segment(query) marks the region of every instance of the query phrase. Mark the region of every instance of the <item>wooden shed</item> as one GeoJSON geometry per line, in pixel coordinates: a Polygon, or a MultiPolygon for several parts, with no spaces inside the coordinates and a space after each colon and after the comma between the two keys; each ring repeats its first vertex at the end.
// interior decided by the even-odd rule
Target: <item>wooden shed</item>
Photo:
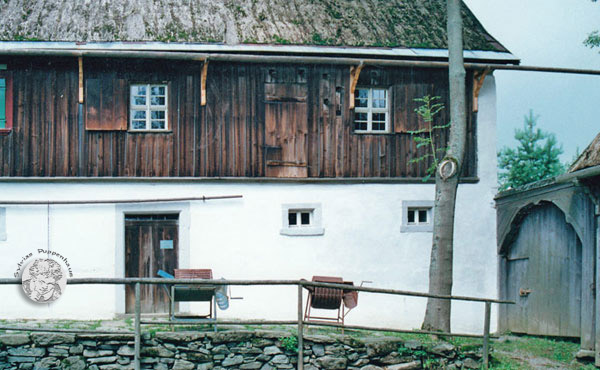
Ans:
{"type": "Polygon", "coordinates": [[[581,338],[581,350],[596,350],[597,362],[600,333],[596,324],[600,310],[596,298],[598,291],[598,258],[600,248],[598,226],[600,186],[599,135],[572,166],[568,173],[553,179],[538,182],[521,189],[511,190],[499,194],[496,198],[498,216],[497,225],[499,264],[499,298],[516,301],[515,305],[500,307],[499,330],[537,335],[581,338]]]}

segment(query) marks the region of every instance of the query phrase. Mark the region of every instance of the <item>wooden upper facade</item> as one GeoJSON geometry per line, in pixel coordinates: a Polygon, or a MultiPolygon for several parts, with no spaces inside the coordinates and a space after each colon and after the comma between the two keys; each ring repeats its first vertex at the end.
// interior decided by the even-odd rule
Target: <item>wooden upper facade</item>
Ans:
{"type": "MultiPolygon", "coordinates": [[[[81,177],[281,177],[308,178],[417,178],[426,176],[427,162],[409,162],[426,153],[426,148],[418,148],[410,132],[426,126],[414,111],[419,104],[413,100],[427,95],[440,96],[440,102],[449,106],[447,69],[384,67],[365,66],[356,81],[356,91],[373,89],[386,92],[386,124],[371,132],[359,132],[357,113],[362,107],[352,108],[350,94],[353,74],[350,66],[321,64],[273,64],[222,62],[200,62],[147,59],[83,58],[81,71],[76,57],[10,57],[2,60],[7,69],[0,72],[10,86],[11,100],[6,102],[12,114],[12,128],[0,136],[0,176],[81,177]],[[141,121],[133,125],[134,118],[145,114],[135,112],[135,94],[139,94],[138,86],[161,87],[150,99],[164,106],[161,113],[152,113],[152,107],[145,113],[162,120],[155,131],[139,130],[141,121]],[[80,103],[80,80],[83,89],[80,103]]],[[[463,176],[476,177],[476,113],[468,115],[468,146],[463,176]]],[[[467,72],[469,112],[473,112],[473,73],[467,72]]],[[[442,109],[434,124],[449,123],[449,109],[442,109]]],[[[437,142],[445,143],[449,134],[446,130],[436,133],[437,142]]],[[[143,99],[137,103],[149,103],[143,99]]]]}

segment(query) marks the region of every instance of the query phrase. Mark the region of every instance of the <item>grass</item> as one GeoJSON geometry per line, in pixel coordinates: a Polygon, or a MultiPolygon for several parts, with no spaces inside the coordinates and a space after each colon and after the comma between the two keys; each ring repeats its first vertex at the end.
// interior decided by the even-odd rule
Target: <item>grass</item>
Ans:
{"type": "Polygon", "coordinates": [[[510,336],[507,340],[494,342],[492,346],[493,350],[493,359],[491,369],[502,370],[513,370],[530,369],[532,366],[529,359],[549,364],[566,369],[588,370],[597,369],[591,364],[583,364],[576,361],[575,356],[579,349],[579,344],[573,341],[557,338],[552,338],[521,336],[510,336]]]}

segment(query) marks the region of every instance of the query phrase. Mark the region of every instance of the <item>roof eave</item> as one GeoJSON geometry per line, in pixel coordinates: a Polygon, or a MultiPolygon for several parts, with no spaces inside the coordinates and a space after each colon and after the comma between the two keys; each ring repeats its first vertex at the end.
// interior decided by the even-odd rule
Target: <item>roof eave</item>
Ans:
{"type": "MultiPolygon", "coordinates": [[[[0,41],[0,53],[4,55],[26,50],[34,54],[36,50],[43,51],[53,51],[108,52],[112,51],[143,52],[197,53],[210,54],[214,53],[231,54],[318,56],[343,56],[363,58],[373,58],[427,60],[448,60],[448,50],[442,49],[406,48],[338,46],[283,45],[247,44],[232,45],[213,43],[177,43],[155,42],[57,42],[35,41],[0,41]]],[[[519,64],[519,59],[509,52],[502,52],[475,50],[464,50],[464,57],[466,61],[484,61],[499,64],[519,64]]]]}

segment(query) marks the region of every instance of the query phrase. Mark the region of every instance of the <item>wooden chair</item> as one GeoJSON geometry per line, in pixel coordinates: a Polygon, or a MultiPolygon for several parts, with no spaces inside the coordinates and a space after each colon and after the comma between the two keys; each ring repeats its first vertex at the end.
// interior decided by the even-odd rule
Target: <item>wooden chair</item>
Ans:
{"type": "MultiPolygon", "coordinates": [[[[316,322],[320,321],[341,323],[343,332],[343,327],[345,322],[345,318],[350,311],[358,305],[358,291],[352,290],[348,290],[337,288],[313,287],[305,287],[309,292],[303,320],[316,322]],[[317,316],[312,313],[310,309],[336,310],[336,316],[317,316]]],[[[341,277],[323,276],[313,276],[312,281],[314,282],[344,284],[354,286],[354,282],[344,281],[341,277]]],[[[363,281],[361,285],[368,281],[363,281]]]]}
{"type": "MultiPolygon", "coordinates": [[[[170,308],[169,313],[171,321],[207,322],[214,322],[214,329],[217,330],[216,325],[217,314],[215,292],[217,287],[213,285],[171,285],[170,294],[170,308]],[[201,315],[177,315],[175,312],[175,304],[178,302],[209,302],[209,309],[208,313],[201,315]]],[[[174,269],[174,279],[213,279],[212,269],[174,269]]]]}
{"type": "MultiPolygon", "coordinates": [[[[344,317],[342,305],[343,297],[343,290],[335,288],[313,287],[306,287],[308,291],[308,298],[305,310],[304,317],[304,321],[333,321],[337,323],[344,323],[344,317]],[[334,317],[328,316],[317,316],[312,313],[311,309],[336,310],[336,314],[334,317]]],[[[312,282],[333,283],[343,284],[343,279],[340,277],[324,276],[313,276],[312,282]]]]}

